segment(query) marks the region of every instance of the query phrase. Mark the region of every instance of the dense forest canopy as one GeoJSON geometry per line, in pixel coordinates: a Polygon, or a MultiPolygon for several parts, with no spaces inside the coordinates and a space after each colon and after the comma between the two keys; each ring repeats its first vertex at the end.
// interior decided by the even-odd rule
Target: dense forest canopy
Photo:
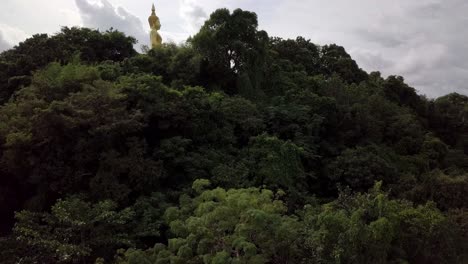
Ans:
{"type": "Polygon", "coordinates": [[[141,55],[134,50],[135,39],[113,30],[104,32],[83,28],[64,28],[56,35],[37,35],[0,54],[0,212],[1,216],[0,263],[9,263],[295,263],[468,263],[468,96],[453,93],[433,100],[421,96],[399,76],[382,77],[379,72],[365,73],[342,47],[334,45],[319,46],[304,38],[284,39],[273,37],[258,29],[257,14],[241,10],[220,9],[214,12],[198,33],[182,45],[166,44],[141,55]]]}

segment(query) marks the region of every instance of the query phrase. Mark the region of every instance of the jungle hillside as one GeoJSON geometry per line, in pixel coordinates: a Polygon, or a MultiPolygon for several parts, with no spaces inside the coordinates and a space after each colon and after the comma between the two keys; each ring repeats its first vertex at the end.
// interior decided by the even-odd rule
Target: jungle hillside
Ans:
{"type": "Polygon", "coordinates": [[[383,77],[379,72],[365,72],[343,48],[337,44],[317,45],[305,38],[285,39],[270,36],[258,28],[257,14],[248,11],[220,9],[212,14],[199,31],[183,44],[167,43],[140,53],[134,49],[135,39],[116,30],[101,31],[85,28],[65,27],[55,35],[37,34],[0,55],[0,263],[11,263],[221,264],[260,263],[282,264],[293,263],[425,263],[468,263],[468,96],[455,93],[437,98],[427,98],[408,85],[402,76],[383,77]]]}

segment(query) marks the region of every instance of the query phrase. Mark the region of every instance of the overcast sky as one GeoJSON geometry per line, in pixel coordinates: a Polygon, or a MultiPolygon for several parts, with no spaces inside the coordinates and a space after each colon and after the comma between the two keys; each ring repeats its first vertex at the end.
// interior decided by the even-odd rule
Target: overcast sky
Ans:
{"type": "Polygon", "coordinates": [[[400,0],[383,1],[377,0],[233,0],[51,0],[44,1],[29,0],[1,0],[0,17],[0,51],[7,49],[30,36],[37,33],[57,33],[61,26],[84,26],[105,30],[112,27],[134,36],[139,40],[139,44],[148,44],[149,40],[147,19],[150,14],[151,4],[155,2],[157,15],[160,17],[162,25],[161,34],[165,41],[170,40],[180,42],[196,32],[211,12],[220,7],[239,8],[256,12],[259,18],[260,28],[265,30],[272,36],[279,36],[285,38],[294,38],[300,35],[319,45],[334,43],[344,46],[362,68],[368,71],[380,71],[385,75],[401,75],[422,94],[435,97],[452,92],[457,92],[468,95],[468,0],[420,0],[416,1],[400,0]]]}

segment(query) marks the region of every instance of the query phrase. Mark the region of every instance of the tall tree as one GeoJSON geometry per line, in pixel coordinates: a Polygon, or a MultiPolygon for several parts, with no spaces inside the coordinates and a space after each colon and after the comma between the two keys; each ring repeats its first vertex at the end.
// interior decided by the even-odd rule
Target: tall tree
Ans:
{"type": "Polygon", "coordinates": [[[265,55],[268,36],[266,32],[257,30],[258,26],[257,15],[254,13],[237,9],[231,13],[226,9],[217,9],[210,17],[201,28],[200,32],[195,35],[190,41],[196,50],[202,54],[204,59],[202,66],[202,77],[208,86],[215,85],[230,93],[236,92],[236,78],[244,73],[248,75],[249,81],[255,89],[257,85],[259,76],[256,76],[257,68],[261,68],[263,63],[263,58],[265,55]]]}

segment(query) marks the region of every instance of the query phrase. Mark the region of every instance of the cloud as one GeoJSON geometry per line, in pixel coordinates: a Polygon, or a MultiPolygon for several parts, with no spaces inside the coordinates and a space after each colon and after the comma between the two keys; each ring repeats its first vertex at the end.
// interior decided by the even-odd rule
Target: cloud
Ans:
{"type": "MultiPolygon", "coordinates": [[[[357,35],[363,40],[372,41],[377,45],[373,49],[380,50],[388,59],[391,63],[384,65],[375,64],[369,61],[358,61],[367,69],[373,68],[381,70],[386,74],[398,74],[404,76],[408,82],[421,92],[431,97],[436,97],[454,91],[468,95],[468,55],[467,51],[468,21],[465,15],[468,10],[468,4],[464,1],[459,0],[441,1],[423,1],[418,5],[405,9],[402,13],[388,14],[380,20],[374,21],[374,25],[365,30],[357,29],[357,35]]],[[[361,44],[366,45],[365,41],[361,44]]]]}
{"type": "Polygon", "coordinates": [[[345,47],[356,60],[361,67],[368,71],[381,71],[384,76],[393,75],[402,75],[408,83],[422,93],[430,97],[437,97],[450,92],[457,92],[468,95],[468,16],[468,0],[431,0],[409,1],[401,0],[387,1],[361,0],[357,6],[354,1],[342,0],[319,1],[315,0],[298,0],[296,1],[284,1],[277,7],[276,17],[286,16],[287,20],[274,18],[264,22],[268,31],[275,35],[292,38],[300,34],[318,44],[336,43],[345,47]]]}
{"type": "Polygon", "coordinates": [[[405,42],[410,36],[406,36],[401,34],[389,34],[389,30],[382,31],[380,27],[378,28],[374,28],[368,27],[370,28],[360,28],[355,30],[355,33],[360,36],[365,40],[379,44],[385,47],[396,47],[404,44],[405,42]]]}
{"type": "MultiPolygon", "coordinates": [[[[157,12],[161,19],[163,40],[167,42],[171,40],[179,42],[196,33],[212,11],[218,8],[226,7],[232,10],[236,8],[257,12],[260,28],[265,30],[272,36],[291,38],[301,35],[320,45],[336,43],[345,47],[362,68],[368,71],[381,71],[383,75],[403,75],[408,83],[424,94],[434,97],[454,91],[468,95],[468,5],[468,0],[420,0],[416,1],[398,0],[388,1],[360,0],[358,5],[356,1],[342,0],[292,0],[179,0],[177,1],[156,1],[157,12]]],[[[139,40],[138,46],[149,43],[149,29],[146,20],[150,13],[151,1],[141,0],[77,0],[73,1],[51,0],[46,3],[25,0],[7,1],[0,7],[0,48],[8,44],[15,44],[25,39],[19,31],[6,29],[5,25],[16,25],[28,33],[56,33],[61,25],[80,25],[106,30],[112,27],[135,37],[139,40]],[[22,17],[21,24],[17,22],[17,17],[22,17]],[[118,5],[126,6],[131,12],[118,5]]]]}
{"type": "Polygon", "coordinates": [[[113,28],[134,37],[138,40],[138,46],[143,45],[149,45],[149,36],[144,28],[141,20],[136,16],[121,7],[114,7],[108,0],[101,0],[96,4],[88,2],[88,0],[74,0],[79,10],[79,13],[83,22],[83,26],[102,30],[106,30],[113,28]]]}
{"type": "MultiPolygon", "coordinates": [[[[250,0],[216,0],[218,1],[210,0],[179,0],[179,14],[185,23],[184,29],[190,34],[195,34],[209,17],[209,14],[220,8],[227,8],[232,11],[235,9],[239,8],[250,11],[255,12],[259,15],[259,20],[270,17],[272,10],[276,9],[276,5],[283,0],[258,0],[254,1],[250,0]]],[[[274,17],[278,20],[278,15],[274,17]]]]}
{"type": "Polygon", "coordinates": [[[15,27],[0,23],[0,52],[8,49],[13,47],[16,44],[20,42],[25,40],[28,36],[28,34],[27,34],[21,30],[15,27]]]}
{"type": "Polygon", "coordinates": [[[12,47],[11,46],[11,45],[4,40],[2,32],[0,32],[0,52],[4,51],[12,47]]]}
{"type": "Polygon", "coordinates": [[[359,61],[361,64],[368,65],[372,65],[374,68],[379,69],[383,69],[391,67],[394,63],[390,60],[385,58],[385,56],[381,53],[377,51],[372,51],[364,49],[360,49],[362,50],[355,50],[352,52],[354,55],[354,59],[359,61]]]}
{"type": "Polygon", "coordinates": [[[196,33],[197,30],[202,26],[204,22],[208,17],[206,12],[201,5],[199,5],[197,1],[193,0],[180,0],[180,15],[184,20],[186,24],[187,31],[192,34],[196,33]]]}

